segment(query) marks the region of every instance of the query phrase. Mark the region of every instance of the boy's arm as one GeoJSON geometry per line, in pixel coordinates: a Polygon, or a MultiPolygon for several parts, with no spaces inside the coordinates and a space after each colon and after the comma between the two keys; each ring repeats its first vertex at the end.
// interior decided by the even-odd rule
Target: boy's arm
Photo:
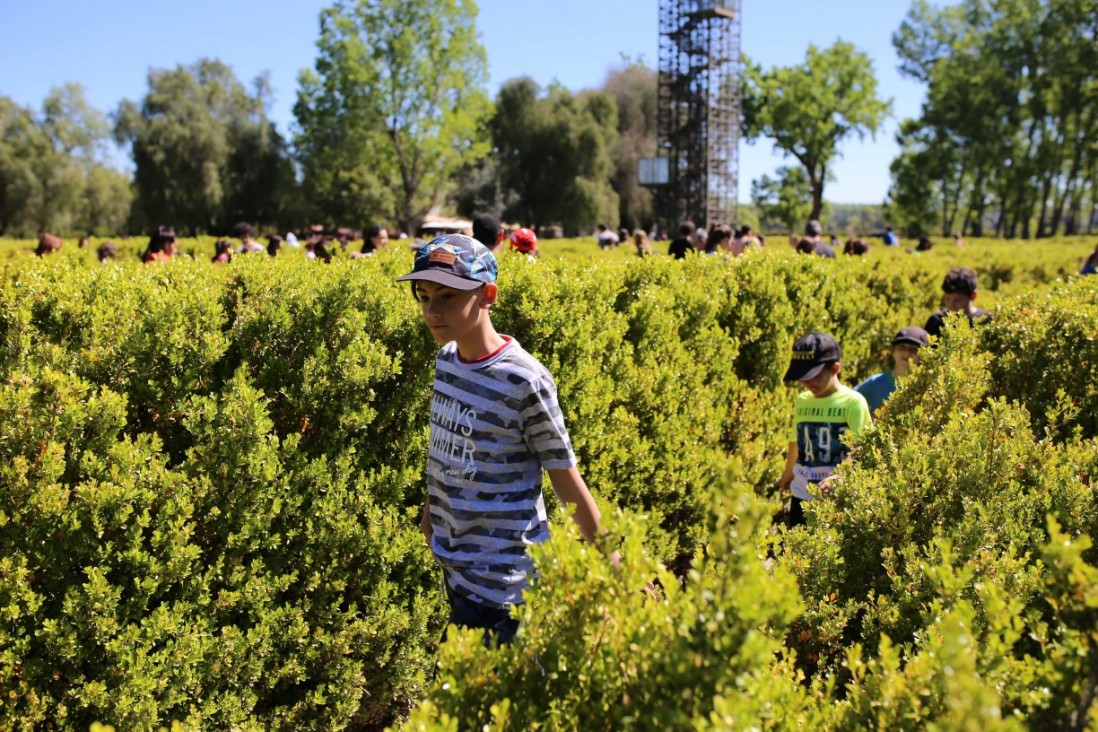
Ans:
{"type": "Polygon", "coordinates": [[[429,543],[430,543],[433,533],[433,528],[430,520],[429,505],[429,500],[425,502],[421,516],[420,529],[429,543]]]}
{"type": "Polygon", "coordinates": [[[594,543],[600,531],[600,512],[576,466],[565,469],[551,469],[547,471],[555,493],[561,503],[575,505],[573,518],[585,540],[594,543]]]}
{"type": "MultiPolygon", "coordinates": [[[[574,505],[573,518],[585,540],[594,544],[597,537],[601,532],[600,513],[596,503],[576,467],[564,469],[547,469],[555,494],[562,503],[574,505]]],[[[615,570],[620,568],[620,553],[615,550],[609,557],[610,563],[615,570]]]]}
{"type": "Polygon", "coordinates": [[[797,458],[797,442],[792,441],[788,444],[786,464],[779,482],[779,486],[780,490],[785,491],[789,490],[794,476],[794,468],[797,458]]]}

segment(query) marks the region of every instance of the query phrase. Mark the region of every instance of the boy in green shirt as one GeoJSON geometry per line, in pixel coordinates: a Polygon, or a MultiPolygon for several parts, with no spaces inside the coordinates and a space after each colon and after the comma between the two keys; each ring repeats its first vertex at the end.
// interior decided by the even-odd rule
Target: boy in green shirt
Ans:
{"type": "Polygon", "coordinates": [[[856,433],[872,422],[865,397],[839,382],[838,375],[841,369],[841,349],[833,337],[825,333],[811,332],[794,342],[791,364],[784,377],[785,381],[799,381],[806,389],[795,398],[795,417],[787,454],[787,462],[779,484],[782,491],[792,491],[789,524],[793,526],[805,523],[802,502],[817,498],[809,490],[810,484],[817,484],[822,494],[827,494],[835,467],[848,455],[848,449],[841,440],[847,431],[856,433]]]}

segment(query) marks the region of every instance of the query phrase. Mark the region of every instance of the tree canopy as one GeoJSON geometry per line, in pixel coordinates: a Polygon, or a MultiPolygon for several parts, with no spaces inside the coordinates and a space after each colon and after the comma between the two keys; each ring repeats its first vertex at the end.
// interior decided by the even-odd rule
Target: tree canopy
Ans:
{"type": "Polygon", "coordinates": [[[797,160],[806,172],[812,201],[810,218],[818,218],[823,208],[824,190],[840,143],[852,137],[862,138],[874,135],[889,112],[892,103],[878,98],[877,83],[869,57],[849,43],[840,41],[823,51],[812,45],[808,47],[804,64],[787,67],[777,67],[766,71],[749,61],[745,63],[745,81],[743,91],[744,135],[747,140],[768,137],[777,149],[797,160]]]}
{"type": "Polygon", "coordinates": [[[524,77],[507,81],[500,90],[491,127],[492,139],[498,163],[500,184],[513,194],[504,214],[507,218],[532,226],[555,224],[571,229],[600,221],[616,227],[618,221],[618,196],[609,183],[614,164],[611,155],[617,136],[617,105],[607,93],[594,91],[576,95],[556,84],[544,92],[531,78],[524,77]]]}
{"type": "Polygon", "coordinates": [[[352,222],[365,215],[397,223],[407,231],[413,231],[433,205],[440,203],[458,167],[487,153],[481,122],[490,113],[490,102],[483,88],[487,75],[486,55],[476,36],[476,5],[469,0],[361,0],[337,3],[322,12],[315,69],[302,71],[295,113],[298,127],[295,142],[304,180],[304,192],[314,216],[352,222]]]}
{"type": "Polygon", "coordinates": [[[217,60],[203,59],[189,66],[152,70],[148,76],[148,90],[140,105],[126,99],[115,114],[115,139],[133,146],[136,225],[146,227],[168,222],[179,230],[194,232],[223,232],[241,219],[271,225],[287,217],[295,180],[286,145],[266,116],[271,90],[265,77],[257,79],[251,92],[238,80],[230,67],[217,60]]]}
{"type": "Polygon", "coordinates": [[[1063,229],[1068,235],[1093,222],[1098,211],[1098,56],[1098,9],[1092,0],[967,0],[941,9],[916,0],[893,38],[904,74],[927,84],[927,96],[919,118],[903,122],[898,138],[902,152],[892,164],[891,206],[897,217],[912,229],[925,230],[937,226],[945,233],[962,229],[981,236],[986,224],[1005,237],[1049,236],[1063,229]]]}
{"type": "Polygon", "coordinates": [[[40,112],[19,105],[5,97],[0,97],[0,235],[11,233],[29,235],[44,231],[111,232],[121,230],[125,223],[132,197],[127,176],[104,163],[105,147],[109,137],[109,126],[104,115],[88,103],[82,85],[68,84],[51,90],[44,101],[40,112]]]}

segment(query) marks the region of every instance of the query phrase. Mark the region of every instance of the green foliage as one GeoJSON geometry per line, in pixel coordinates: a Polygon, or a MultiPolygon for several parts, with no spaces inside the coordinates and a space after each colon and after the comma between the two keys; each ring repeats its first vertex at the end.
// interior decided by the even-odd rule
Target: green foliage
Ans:
{"type": "Polygon", "coordinates": [[[294,190],[294,175],[285,144],[265,115],[272,90],[264,77],[257,78],[253,94],[238,81],[231,68],[217,60],[203,59],[189,66],[149,70],[147,93],[139,105],[126,99],[115,114],[115,139],[131,145],[134,164],[134,186],[137,197],[134,225],[144,229],[167,223],[186,233],[223,233],[240,220],[269,225],[285,220],[294,190]]]}
{"type": "Polygon", "coordinates": [[[981,235],[993,225],[997,235],[1026,238],[1089,230],[1097,193],[1098,154],[1091,142],[1098,131],[1098,90],[1094,70],[1098,67],[1093,0],[1016,0],[988,3],[981,0],[964,0],[942,7],[916,0],[893,38],[903,73],[927,85],[927,97],[919,118],[903,121],[899,138],[902,154],[892,163],[893,183],[890,195],[895,215],[908,227],[930,230],[939,227],[943,234],[959,230],[981,235]]]}
{"type": "Polygon", "coordinates": [[[753,202],[758,209],[762,221],[761,226],[766,230],[772,230],[780,226],[783,231],[798,232],[811,217],[812,201],[808,178],[803,168],[793,168],[782,166],[777,171],[777,178],[773,179],[766,175],[752,182],[751,195],[753,202]]]}
{"type": "Polygon", "coordinates": [[[1098,383],[1090,376],[1098,362],[1098,337],[1094,325],[1098,316],[1098,293],[1088,280],[1082,279],[1073,283],[1048,290],[1025,293],[1016,301],[1009,317],[999,319],[981,335],[981,344],[993,354],[989,365],[994,393],[1006,398],[1018,399],[1028,410],[1036,428],[1067,432],[1078,429],[1084,437],[1098,437],[1098,383]]]}
{"type": "Polygon", "coordinates": [[[487,75],[485,52],[475,32],[476,6],[471,0],[358,0],[354,2],[338,2],[321,12],[316,69],[303,71],[294,112],[300,129],[294,143],[304,175],[303,189],[316,217],[338,221],[361,221],[364,215],[398,223],[406,232],[413,232],[433,205],[440,203],[453,173],[463,164],[475,161],[488,151],[480,127],[491,106],[482,88],[487,75]]]}
{"type": "Polygon", "coordinates": [[[615,99],[603,91],[575,95],[558,85],[551,86],[545,95],[532,79],[523,77],[505,82],[497,95],[495,113],[490,125],[493,145],[498,154],[500,182],[512,201],[503,213],[506,218],[531,226],[558,224],[572,231],[596,221],[617,227],[619,197],[608,183],[613,167],[612,153],[618,139],[618,115],[615,99]]]}
{"type": "Polygon", "coordinates": [[[321,266],[294,252],[209,265],[211,239],[182,242],[202,259],[141,266],[132,241],[125,259],[101,267],[73,245],[43,261],[28,256],[29,242],[0,242],[0,481],[0,727],[86,727],[94,721],[144,730],[177,721],[186,728],[362,728],[407,721],[419,728],[909,728],[1010,727],[1083,729],[1094,721],[1097,442],[1093,383],[1095,294],[1088,280],[1057,284],[1090,248],[1088,241],[1025,245],[977,242],[915,256],[877,246],[867,257],[799,258],[782,246],[738,257],[636,258],[623,249],[600,253],[591,241],[546,241],[541,261],[504,253],[494,320],[553,372],[583,474],[599,501],[624,565],[619,574],[558,515],[551,542],[535,550],[539,570],[516,645],[490,651],[471,633],[451,631],[433,683],[433,663],[445,616],[436,570],[417,530],[435,345],[406,289],[392,282],[412,261],[404,247],[321,266]],[[770,495],[782,463],[793,391],[780,383],[791,342],[805,329],[832,331],[844,347],[842,379],[852,384],[884,367],[891,335],[936,308],[943,271],[963,261],[977,269],[993,322],[974,331],[958,318],[900,386],[842,469],[834,500],[810,504],[808,528],[774,528],[770,495]],[[660,580],[654,598],[640,591],[653,578],[660,580]]]}
{"type": "Polygon", "coordinates": [[[757,549],[768,522],[768,508],[740,489],[719,509],[707,549],[697,554],[685,579],[681,581],[646,555],[640,538],[646,532],[642,523],[617,516],[610,530],[624,534],[621,572],[615,572],[602,554],[577,540],[575,529],[560,532],[533,552],[541,574],[518,614],[524,623],[514,644],[496,649],[485,648],[481,633],[450,628],[450,639],[441,649],[439,675],[433,691],[403,728],[408,729],[637,729],[738,728],[776,729],[819,722],[780,651],[782,631],[798,611],[797,593],[790,576],[782,570],[766,573],[757,549]],[[649,594],[641,590],[654,577],[661,588],[649,594]]]}
{"type": "Polygon", "coordinates": [[[875,133],[889,112],[890,102],[877,98],[877,83],[869,57],[849,43],[838,41],[829,48],[821,50],[810,44],[804,65],[776,68],[765,71],[750,62],[746,64],[743,97],[745,137],[752,139],[762,136],[771,139],[776,149],[793,158],[803,167],[811,193],[810,218],[819,219],[822,211],[824,187],[840,142],[852,136],[862,138],[875,133]]]}
{"type": "Polygon", "coordinates": [[[102,162],[108,131],[106,118],[86,101],[83,88],[77,83],[51,89],[43,103],[41,114],[17,105],[7,97],[0,97],[0,234],[34,235],[42,231],[67,232],[121,231],[129,214],[132,197],[127,176],[102,162]]]}
{"type": "Polygon", "coordinates": [[[618,113],[618,138],[614,148],[614,162],[613,185],[619,199],[619,224],[631,231],[641,227],[649,229],[654,216],[650,189],[638,185],[638,166],[640,158],[654,156],[656,148],[657,120],[657,72],[641,63],[633,61],[609,73],[601,89],[614,98],[618,113]]]}

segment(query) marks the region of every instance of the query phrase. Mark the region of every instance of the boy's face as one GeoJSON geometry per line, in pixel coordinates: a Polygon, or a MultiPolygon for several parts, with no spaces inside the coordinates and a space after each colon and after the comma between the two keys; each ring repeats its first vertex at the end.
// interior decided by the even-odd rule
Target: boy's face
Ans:
{"type": "Polygon", "coordinates": [[[899,343],[893,346],[892,353],[896,371],[900,374],[907,374],[911,367],[918,363],[919,357],[919,351],[917,346],[909,343],[899,343]]]}
{"type": "Polygon", "coordinates": [[[415,290],[425,322],[438,343],[443,344],[453,341],[461,342],[477,332],[487,316],[488,309],[495,299],[495,285],[486,285],[470,291],[459,290],[428,281],[416,281],[415,290]]]}
{"type": "Polygon", "coordinates": [[[838,374],[841,367],[839,363],[835,363],[829,367],[823,369],[814,376],[808,379],[801,380],[800,383],[817,398],[824,397],[834,393],[838,386],[838,374]]]}
{"type": "Polygon", "coordinates": [[[944,293],[944,302],[948,311],[953,312],[966,311],[970,303],[975,299],[975,295],[971,295],[964,293],[944,293]]]}

